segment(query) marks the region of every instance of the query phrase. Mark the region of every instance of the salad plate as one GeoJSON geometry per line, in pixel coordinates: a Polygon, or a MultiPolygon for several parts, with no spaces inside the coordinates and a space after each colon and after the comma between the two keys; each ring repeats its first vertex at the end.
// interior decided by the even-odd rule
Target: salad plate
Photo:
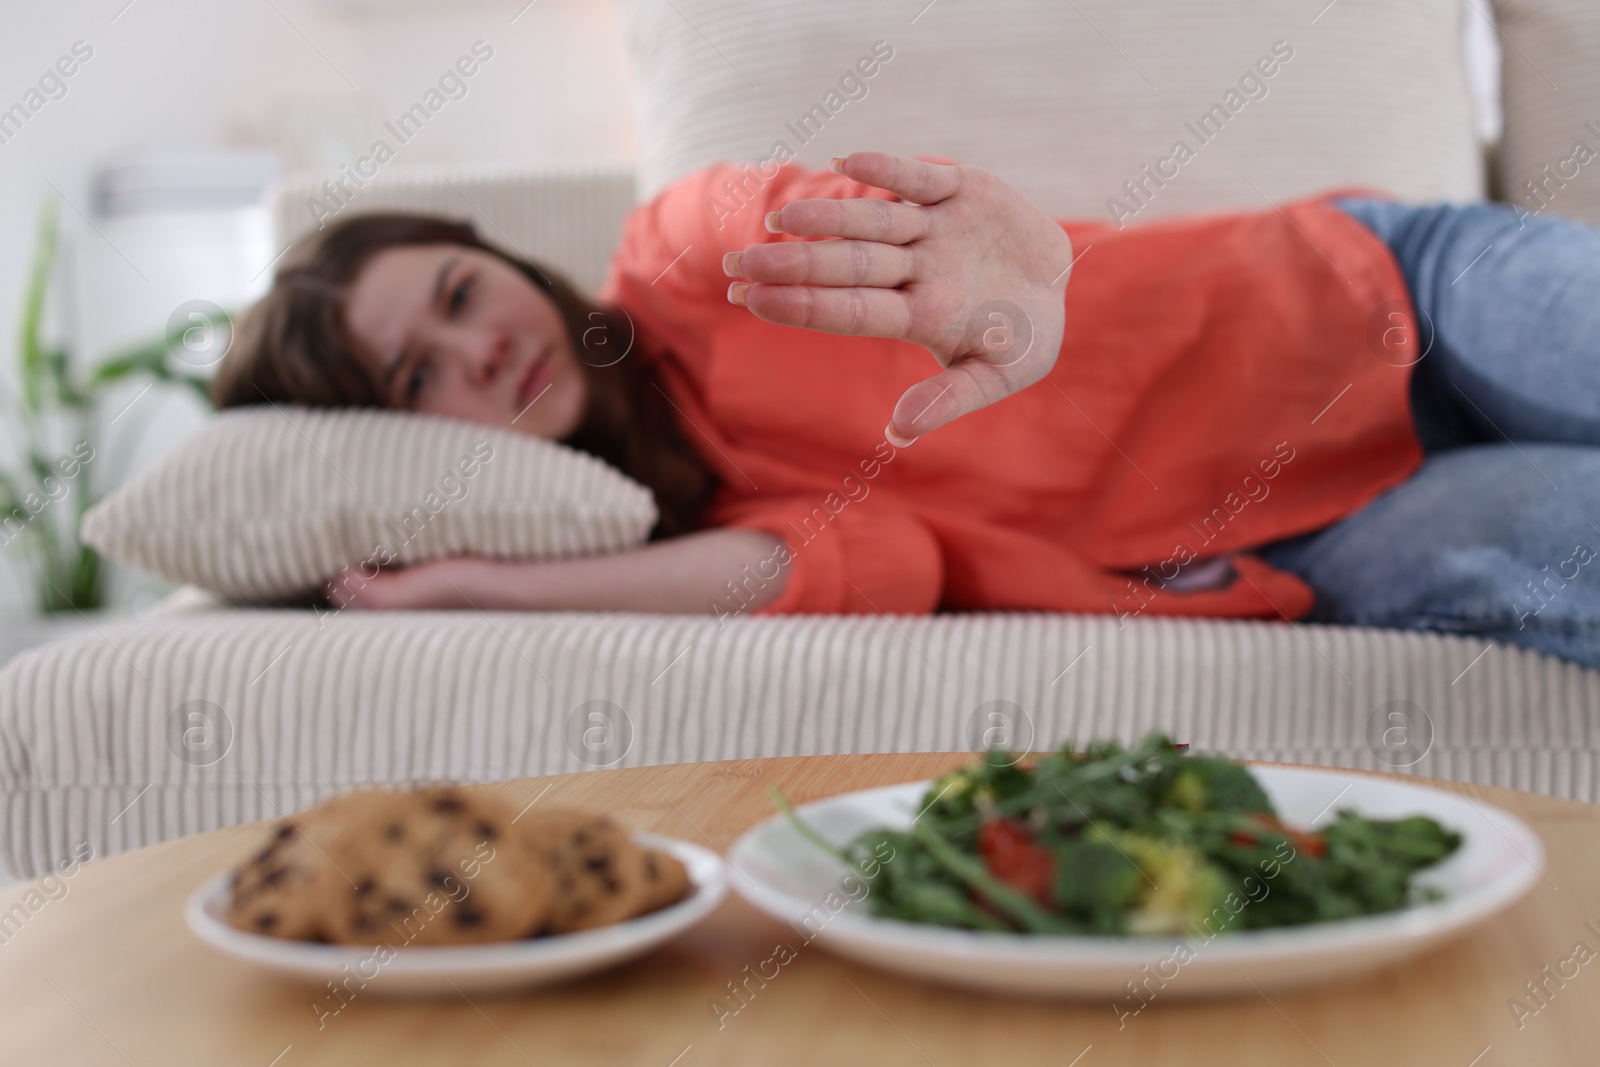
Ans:
{"type": "MultiPolygon", "coordinates": [[[[1188,933],[1155,935],[995,932],[880,917],[871,911],[872,869],[850,867],[780,813],[741,836],[728,858],[742,876],[733,887],[755,907],[788,926],[793,949],[812,943],[859,962],[922,979],[992,992],[1047,997],[1105,997],[1123,1022],[1152,1002],[1204,996],[1263,993],[1350,976],[1409,957],[1460,935],[1516,902],[1542,877],[1543,843],[1526,824],[1505,811],[1455,792],[1356,772],[1279,766],[1249,767],[1285,825],[1312,831],[1335,824],[1342,809],[1376,821],[1424,816],[1460,839],[1446,858],[1414,874],[1412,900],[1398,909],[1369,915],[1261,929],[1190,928],[1188,933]]],[[[935,782],[922,781],[846,794],[804,805],[795,815],[815,835],[838,850],[868,831],[909,829],[925,810],[935,782]]],[[[1271,875],[1264,875],[1250,900],[1263,899],[1273,891],[1271,875]]],[[[894,863],[884,844],[868,863],[894,863]]]]}

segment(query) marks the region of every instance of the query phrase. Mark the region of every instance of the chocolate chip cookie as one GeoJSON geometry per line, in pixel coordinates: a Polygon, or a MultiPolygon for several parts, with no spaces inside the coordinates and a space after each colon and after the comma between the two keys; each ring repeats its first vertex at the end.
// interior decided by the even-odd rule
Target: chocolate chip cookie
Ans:
{"type": "Polygon", "coordinates": [[[569,809],[545,809],[525,814],[518,828],[530,854],[554,875],[554,899],[542,933],[560,933],[608,925],[641,913],[648,895],[643,851],[617,824],[605,817],[569,809]]]}
{"type": "Polygon", "coordinates": [[[274,824],[271,838],[261,850],[234,871],[231,882],[231,896],[227,919],[232,926],[255,933],[294,940],[328,941],[321,914],[315,902],[317,883],[326,865],[317,850],[292,821],[286,819],[274,824]]]}
{"type": "Polygon", "coordinates": [[[396,947],[500,941],[589,929],[621,921],[677,902],[691,889],[686,869],[673,856],[639,846],[624,829],[606,817],[568,809],[536,809],[518,816],[508,804],[487,793],[444,787],[402,791],[365,789],[339,796],[275,825],[263,848],[234,871],[228,921],[240,929],[281,938],[396,947]]]}
{"type": "Polygon", "coordinates": [[[264,934],[353,944],[430,945],[500,941],[529,936],[541,927],[551,904],[553,875],[515,842],[510,830],[515,811],[493,796],[446,788],[406,791],[364,790],[342,796],[296,817],[284,844],[275,846],[291,864],[257,855],[236,873],[230,923],[264,934]],[[261,884],[283,868],[270,887],[261,884]]]}
{"type": "Polygon", "coordinates": [[[689,893],[690,881],[686,867],[673,856],[659,850],[645,849],[642,866],[645,885],[645,895],[640,915],[677,903],[689,893]]]}

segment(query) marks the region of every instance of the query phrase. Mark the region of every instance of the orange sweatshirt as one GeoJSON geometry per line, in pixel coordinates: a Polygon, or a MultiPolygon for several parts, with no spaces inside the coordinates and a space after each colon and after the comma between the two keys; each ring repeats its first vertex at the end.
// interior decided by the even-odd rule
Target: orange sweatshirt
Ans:
{"type": "Polygon", "coordinates": [[[719,163],[681,179],[630,214],[600,298],[621,306],[634,321],[639,357],[657,360],[662,384],[694,445],[722,482],[705,524],[767,530],[785,544],[728,589],[717,614],[735,614],[788,563],[787,586],[761,613],[820,612],[926,613],[939,607],[1296,618],[1309,611],[1314,595],[1302,581],[1245,554],[1234,559],[1238,577],[1224,588],[1184,593],[1165,585],[1182,563],[1243,550],[1324,526],[1406,479],[1422,462],[1408,403],[1412,339],[1390,327],[1412,308],[1405,282],[1385,244],[1321,197],[1269,209],[1160,221],[1122,230],[1103,223],[1062,220],[1078,259],[1065,291],[1065,334],[1057,363],[1043,381],[896,450],[883,433],[902,391],[940,369],[926,348],[898,340],[836,336],[768,323],[727,300],[722,254],[766,241],[815,240],[767,233],[763,215],[796,198],[893,195],[790,162],[768,170],[719,163]]]}

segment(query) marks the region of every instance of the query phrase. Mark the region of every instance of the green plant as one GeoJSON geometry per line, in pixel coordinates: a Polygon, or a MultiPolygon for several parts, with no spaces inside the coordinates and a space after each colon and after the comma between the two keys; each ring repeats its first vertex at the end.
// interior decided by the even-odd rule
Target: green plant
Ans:
{"type": "MultiPolygon", "coordinates": [[[[67,347],[44,340],[45,312],[58,252],[58,208],[48,200],[41,209],[38,234],[22,306],[16,366],[19,395],[10,398],[3,420],[10,430],[19,465],[11,470],[0,469],[0,547],[17,546],[29,559],[37,581],[36,604],[41,614],[102,607],[105,596],[105,570],[100,555],[77,538],[81,516],[111,488],[98,447],[110,428],[101,426],[102,402],[117,384],[143,376],[163,384],[193,390],[209,405],[205,379],[172,369],[170,357],[184,330],[121,351],[84,372],[75,372],[67,347]]],[[[131,442],[119,437],[118,445],[131,448],[131,442]]]]}

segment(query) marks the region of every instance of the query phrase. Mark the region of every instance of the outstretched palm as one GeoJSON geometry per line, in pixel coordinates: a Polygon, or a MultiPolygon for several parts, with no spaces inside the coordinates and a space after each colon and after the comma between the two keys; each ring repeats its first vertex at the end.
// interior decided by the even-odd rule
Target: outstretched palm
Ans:
{"type": "Polygon", "coordinates": [[[927,347],[945,370],[907,390],[895,407],[887,433],[893,438],[912,439],[1040,381],[1055,363],[1065,327],[1063,294],[1073,258],[1071,241],[1062,229],[1005,182],[977,165],[939,164],[877,152],[856,152],[844,158],[842,173],[856,181],[895,193],[901,203],[871,196],[844,200],[817,198],[791,201],[775,213],[781,232],[839,240],[760,244],[730,255],[729,270],[752,281],[743,298],[751,312],[768,321],[831,333],[903,339],[927,347]]]}

